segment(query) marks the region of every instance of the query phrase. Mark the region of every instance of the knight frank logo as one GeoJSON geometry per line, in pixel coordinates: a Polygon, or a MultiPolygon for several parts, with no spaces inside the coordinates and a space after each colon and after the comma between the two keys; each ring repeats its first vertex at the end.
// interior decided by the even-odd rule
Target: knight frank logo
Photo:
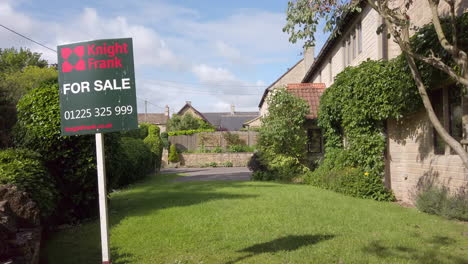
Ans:
{"type": "Polygon", "coordinates": [[[104,43],[98,47],[96,44],[89,44],[85,46],[77,46],[73,48],[61,48],[61,57],[65,60],[62,64],[62,72],[67,73],[73,70],[80,71],[97,69],[118,68],[123,67],[122,63],[122,59],[115,56],[118,54],[128,53],[128,44],[126,43],[120,44],[116,42],[111,45],[104,43]],[[74,65],[68,60],[73,53],[78,57],[78,61],[74,65]],[[97,59],[93,56],[99,56],[99,59],[97,59]],[[103,55],[108,58],[102,59],[103,55]]]}
{"type": "Polygon", "coordinates": [[[64,60],[62,64],[62,72],[70,72],[74,69],[78,71],[82,71],[87,69],[86,68],[85,62],[82,58],[84,55],[84,46],[78,46],[73,49],[69,48],[62,48],[61,51],[61,55],[64,60]],[[73,53],[79,57],[79,60],[73,66],[68,60],[69,58],[73,53]]]}

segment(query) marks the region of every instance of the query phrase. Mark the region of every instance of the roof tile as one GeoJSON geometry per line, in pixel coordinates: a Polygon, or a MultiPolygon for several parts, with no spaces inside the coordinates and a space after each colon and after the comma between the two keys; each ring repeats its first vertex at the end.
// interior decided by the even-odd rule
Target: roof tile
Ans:
{"type": "Polygon", "coordinates": [[[318,117],[318,113],[320,98],[326,88],[325,83],[294,83],[287,85],[287,89],[290,93],[299,97],[305,100],[309,104],[310,110],[310,114],[305,117],[309,119],[314,119],[318,117]]]}

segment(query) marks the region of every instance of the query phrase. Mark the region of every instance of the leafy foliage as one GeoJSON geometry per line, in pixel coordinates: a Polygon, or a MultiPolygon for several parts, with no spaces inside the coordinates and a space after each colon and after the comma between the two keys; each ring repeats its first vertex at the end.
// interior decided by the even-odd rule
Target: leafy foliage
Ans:
{"type": "Polygon", "coordinates": [[[127,185],[143,178],[149,173],[154,170],[155,163],[154,162],[154,155],[151,151],[149,146],[143,142],[143,140],[130,137],[122,137],[120,140],[120,144],[122,152],[125,158],[125,162],[122,162],[122,171],[124,172],[118,180],[118,187],[127,185]]]}
{"type": "Polygon", "coordinates": [[[465,190],[461,190],[455,194],[450,194],[446,188],[434,186],[431,186],[424,189],[418,193],[416,201],[416,205],[419,210],[426,213],[438,215],[443,216],[450,219],[456,219],[464,221],[468,221],[468,195],[465,190]]]}
{"type": "Polygon", "coordinates": [[[148,136],[144,139],[144,143],[148,146],[150,150],[153,155],[153,159],[155,160],[155,165],[154,167],[158,170],[160,169],[161,165],[161,161],[163,148],[163,144],[160,135],[160,130],[158,126],[150,124],[148,124],[148,136]]]}
{"type": "Polygon", "coordinates": [[[170,162],[175,163],[180,161],[179,155],[177,151],[176,147],[173,143],[170,147],[169,151],[169,155],[168,160],[170,162]]]}
{"type": "Polygon", "coordinates": [[[207,129],[196,129],[184,130],[168,132],[168,135],[171,136],[188,135],[192,135],[197,133],[208,132],[214,132],[215,130],[216,129],[209,128],[207,129]]]}
{"type": "Polygon", "coordinates": [[[235,145],[246,145],[246,142],[243,140],[239,138],[241,137],[237,134],[234,134],[229,132],[225,132],[224,134],[223,132],[223,137],[225,140],[228,146],[235,145]]]}
{"type": "Polygon", "coordinates": [[[305,157],[307,140],[306,131],[304,127],[306,115],[309,113],[309,106],[304,100],[291,94],[285,88],[277,88],[268,99],[269,111],[268,115],[262,119],[263,125],[260,129],[258,143],[257,147],[259,151],[256,155],[252,164],[260,162],[264,166],[252,166],[254,169],[254,179],[265,179],[289,180],[301,174],[305,173],[307,169],[302,163],[305,157]],[[257,173],[255,168],[262,169],[267,169],[257,173]]]}
{"type": "Polygon", "coordinates": [[[28,49],[19,48],[21,49],[19,51],[14,48],[0,49],[0,72],[4,73],[8,73],[17,72],[22,70],[28,66],[35,66],[43,68],[47,66],[48,64],[46,60],[40,58],[41,54],[40,53],[32,52],[28,49]]]}
{"type": "Polygon", "coordinates": [[[210,124],[203,120],[198,118],[196,118],[192,115],[187,113],[181,116],[179,115],[174,115],[168,120],[167,127],[169,132],[180,131],[190,130],[207,129],[214,129],[214,127],[210,124]]]}
{"type": "MultiPolygon", "coordinates": [[[[18,112],[18,121],[15,130],[15,142],[18,147],[29,149],[39,153],[42,157],[49,172],[56,184],[58,195],[58,204],[56,216],[58,221],[74,221],[97,213],[97,186],[95,148],[94,137],[89,135],[75,136],[60,136],[60,127],[59,97],[57,80],[44,83],[39,87],[33,90],[20,99],[17,106],[18,112]]],[[[107,176],[110,190],[121,172],[120,167],[123,160],[119,149],[118,132],[105,135],[105,141],[107,176]]]]}
{"type": "Polygon", "coordinates": [[[384,121],[390,118],[400,119],[404,114],[415,110],[421,105],[417,90],[411,77],[404,67],[403,60],[396,59],[388,62],[378,61],[367,61],[356,67],[348,67],[337,76],[333,85],[325,91],[320,101],[318,125],[323,129],[325,138],[325,159],[318,169],[309,175],[309,182],[315,185],[331,189],[355,196],[380,200],[392,199],[392,195],[383,187],[382,180],[385,166],[383,156],[385,148],[384,121]],[[363,171],[367,173],[366,177],[362,177],[363,171]],[[342,144],[346,138],[347,145],[342,144]],[[336,176],[341,172],[343,176],[336,176]],[[336,181],[332,183],[328,181],[336,181]]]}
{"type": "Polygon", "coordinates": [[[279,154],[294,157],[301,159],[305,156],[306,151],[305,146],[305,142],[307,142],[306,130],[304,128],[305,118],[309,111],[309,106],[304,100],[291,94],[284,88],[277,88],[268,99],[269,111],[268,115],[262,119],[263,124],[259,133],[258,148],[267,155],[273,156],[279,154]]]}
{"type": "Polygon", "coordinates": [[[36,202],[41,210],[42,217],[47,217],[54,211],[56,204],[56,194],[54,180],[49,175],[43,163],[39,154],[25,149],[7,149],[0,152],[0,184],[14,184],[31,195],[32,199],[36,202]]]}

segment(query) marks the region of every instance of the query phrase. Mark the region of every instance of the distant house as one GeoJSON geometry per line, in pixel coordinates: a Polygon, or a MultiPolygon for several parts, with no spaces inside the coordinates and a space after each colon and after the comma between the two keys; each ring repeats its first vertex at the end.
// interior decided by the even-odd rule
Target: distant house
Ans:
{"type": "Polygon", "coordinates": [[[193,107],[190,101],[187,101],[185,105],[179,110],[177,114],[182,116],[186,114],[190,114],[195,117],[201,119],[214,126],[217,130],[230,131],[238,131],[242,129],[245,122],[256,118],[259,116],[259,112],[239,112],[235,111],[235,106],[231,105],[231,112],[206,112],[202,113],[193,107]]]}
{"type": "Polygon", "coordinates": [[[167,128],[167,123],[170,117],[169,116],[169,107],[166,105],[164,113],[139,113],[138,116],[138,123],[148,123],[156,125],[160,128],[160,132],[166,132],[167,128]]]}

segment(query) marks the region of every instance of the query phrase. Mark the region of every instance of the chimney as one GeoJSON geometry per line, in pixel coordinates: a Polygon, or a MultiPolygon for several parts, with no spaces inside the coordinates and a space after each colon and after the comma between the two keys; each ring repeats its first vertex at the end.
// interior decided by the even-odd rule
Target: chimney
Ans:
{"type": "Polygon", "coordinates": [[[168,117],[169,117],[169,106],[167,105],[166,104],[165,109],[164,115],[168,117]]]}
{"type": "Polygon", "coordinates": [[[308,72],[314,61],[314,46],[309,47],[305,48],[303,54],[304,54],[304,58],[305,74],[308,72]]]}
{"type": "Polygon", "coordinates": [[[186,104],[191,106],[191,101],[186,101],[186,104]]]}
{"type": "Polygon", "coordinates": [[[233,104],[231,104],[231,115],[234,115],[235,113],[235,105],[233,104]]]}

